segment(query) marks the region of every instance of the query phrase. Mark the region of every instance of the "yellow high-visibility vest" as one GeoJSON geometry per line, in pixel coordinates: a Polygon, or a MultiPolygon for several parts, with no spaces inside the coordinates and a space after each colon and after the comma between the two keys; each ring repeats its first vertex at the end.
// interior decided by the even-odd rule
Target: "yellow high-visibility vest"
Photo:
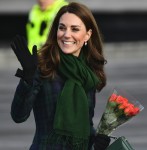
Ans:
{"type": "Polygon", "coordinates": [[[69,3],[65,0],[55,0],[55,1],[52,5],[48,6],[48,8],[47,9],[43,11],[41,10],[39,5],[37,4],[34,5],[31,10],[28,17],[28,21],[26,25],[26,32],[28,44],[28,47],[31,53],[32,53],[32,49],[33,45],[37,45],[37,49],[39,49],[45,42],[47,38],[49,31],[51,25],[54,18],[56,14],[60,8],[69,3]]]}

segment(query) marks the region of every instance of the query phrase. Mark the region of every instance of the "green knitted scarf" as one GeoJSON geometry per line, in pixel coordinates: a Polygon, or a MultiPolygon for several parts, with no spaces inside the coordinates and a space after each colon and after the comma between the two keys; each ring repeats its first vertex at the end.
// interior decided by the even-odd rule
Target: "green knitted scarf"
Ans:
{"type": "MultiPolygon", "coordinates": [[[[68,54],[64,54],[64,53],[60,51],[60,63],[59,68],[58,68],[60,73],[66,80],[62,91],[58,99],[55,116],[54,121],[54,128],[57,134],[72,137],[73,141],[73,145],[77,145],[77,142],[83,145],[87,144],[88,137],[90,133],[89,110],[88,99],[86,94],[88,90],[97,86],[100,82],[100,81],[97,77],[87,65],[86,65],[84,57],[81,52],[80,57],[76,57],[72,55],[68,54]],[[78,141],[86,141],[86,143],[80,142],[78,141]]],[[[78,148],[75,149],[78,150],[78,148]]],[[[84,150],[83,147],[82,150],[84,150]]]]}

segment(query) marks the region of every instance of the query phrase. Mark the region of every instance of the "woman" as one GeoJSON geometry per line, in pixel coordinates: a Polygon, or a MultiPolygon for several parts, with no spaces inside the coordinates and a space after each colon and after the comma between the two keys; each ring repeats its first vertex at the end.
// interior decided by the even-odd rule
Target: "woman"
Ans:
{"type": "Polygon", "coordinates": [[[96,90],[100,92],[106,83],[106,79],[104,71],[104,65],[106,62],[103,55],[102,44],[100,34],[94,18],[90,10],[85,5],[73,2],[67,5],[62,7],[57,14],[54,20],[47,40],[38,53],[38,62],[37,59],[37,50],[36,46],[33,46],[33,55],[30,54],[24,39],[20,36],[16,36],[11,44],[11,46],[22,66],[23,70],[18,69],[16,76],[21,77],[20,82],[16,90],[11,109],[11,114],[14,121],[18,123],[26,121],[29,116],[32,109],[33,109],[36,126],[36,130],[32,145],[29,150],[91,150],[94,142],[95,150],[101,150],[106,149],[110,141],[109,137],[102,135],[95,135],[95,131],[93,127],[93,123],[92,119],[94,115],[95,97],[96,90]]]}

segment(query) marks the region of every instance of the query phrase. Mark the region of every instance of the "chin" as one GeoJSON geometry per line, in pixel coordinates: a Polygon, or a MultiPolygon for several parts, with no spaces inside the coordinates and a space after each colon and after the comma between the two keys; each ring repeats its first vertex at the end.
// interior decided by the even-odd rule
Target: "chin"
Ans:
{"type": "Polygon", "coordinates": [[[71,54],[71,52],[66,50],[62,50],[63,53],[67,54],[71,54]]]}

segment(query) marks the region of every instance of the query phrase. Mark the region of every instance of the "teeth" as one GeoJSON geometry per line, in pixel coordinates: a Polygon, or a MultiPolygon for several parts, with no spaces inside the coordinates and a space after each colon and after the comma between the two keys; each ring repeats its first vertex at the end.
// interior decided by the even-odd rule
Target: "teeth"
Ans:
{"type": "Polygon", "coordinates": [[[65,42],[64,40],[64,44],[75,44],[75,42],[65,42]]]}

